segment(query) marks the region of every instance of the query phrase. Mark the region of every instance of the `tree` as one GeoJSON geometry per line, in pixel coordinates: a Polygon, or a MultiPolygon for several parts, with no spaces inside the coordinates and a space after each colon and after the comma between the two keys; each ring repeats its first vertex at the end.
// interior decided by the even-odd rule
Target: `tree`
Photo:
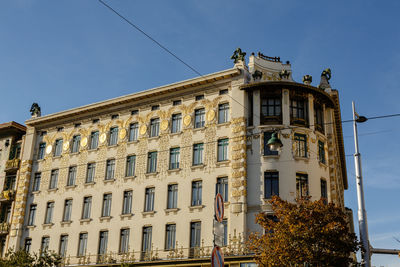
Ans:
{"type": "Polygon", "coordinates": [[[61,263],[61,258],[59,255],[52,252],[44,251],[40,255],[36,254],[31,255],[31,254],[23,250],[15,251],[9,250],[6,254],[4,258],[0,258],[0,267],[48,267],[59,266],[61,263]]]}
{"type": "Polygon", "coordinates": [[[261,266],[311,266],[315,267],[326,266],[348,266],[355,263],[354,258],[350,257],[352,253],[357,251],[359,245],[355,234],[350,232],[347,216],[343,210],[332,203],[324,204],[324,200],[312,201],[309,198],[297,200],[296,203],[290,203],[275,196],[270,201],[272,206],[273,216],[261,213],[256,216],[256,223],[262,226],[264,230],[264,234],[256,233],[251,234],[249,240],[249,247],[255,254],[255,260],[261,266]]]}

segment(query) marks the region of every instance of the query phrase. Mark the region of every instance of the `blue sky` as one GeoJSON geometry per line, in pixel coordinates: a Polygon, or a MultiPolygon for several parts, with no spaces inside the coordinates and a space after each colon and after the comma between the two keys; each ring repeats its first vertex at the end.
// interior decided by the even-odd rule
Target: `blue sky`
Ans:
{"type": "MultiPolygon", "coordinates": [[[[270,56],[280,56],[283,61],[291,60],[294,80],[301,82],[301,77],[306,74],[312,75],[316,86],[322,70],[328,67],[332,69],[331,85],[339,90],[343,120],[352,119],[351,100],[355,101],[359,113],[368,117],[387,114],[400,113],[399,101],[400,55],[400,34],[399,1],[260,1],[253,0],[245,1],[189,1],[185,0],[159,1],[108,0],[107,2],[137,25],[203,74],[230,68],[234,65],[229,58],[237,46],[249,54],[258,51],[270,56]]],[[[43,115],[194,77],[194,73],[112,13],[96,0],[86,0],[54,1],[14,0],[0,2],[0,122],[14,121],[23,122],[30,117],[29,109],[32,102],[39,102],[43,115]]],[[[400,117],[378,120],[371,120],[359,126],[360,139],[370,239],[373,246],[387,248],[400,248],[400,244],[394,240],[393,236],[400,238],[400,210],[398,194],[400,189],[399,150],[400,117]]],[[[350,189],[346,193],[346,205],[357,212],[353,157],[347,156],[348,177],[350,189]]],[[[352,126],[348,123],[343,125],[346,154],[350,155],[354,153],[352,126]]],[[[373,265],[400,266],[400,259],[395,256],[385,256],[373,255],[373,265]]]]}

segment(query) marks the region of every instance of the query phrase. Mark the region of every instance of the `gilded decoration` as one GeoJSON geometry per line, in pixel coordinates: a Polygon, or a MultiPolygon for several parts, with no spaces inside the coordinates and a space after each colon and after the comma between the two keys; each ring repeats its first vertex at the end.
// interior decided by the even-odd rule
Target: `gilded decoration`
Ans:
{"type": "Polygon", "coordinates": [[[183,122],[186,127],[188,127],[191,123],[191,116],[188,114],[184,116],[183,122]]]}
{"type": "Polygon", "coordinates": [[[127,136],[127,132],[125,128],[123,128],[119,130],[119,139],[122,140],[127,136]]]}
{"type": "Polygon", "coordinates": [[[48,154],[49,155],[52,151],[53,148],[51,144],[49,144],[48,146],[47,144],[46,150],[46,154],[48,154]]]}
{"type": "Polygon", "coordinates": [[[168,129],[169,123],[167,119],[164,119],[161,123],[161,129],[162,131],[166,131],[168,129]]]}
{"type": "Polygon", "coordinates": [[[140,126],[140,130],[139,131],[140,135],[144,136],[146,134],[147,130],[147,126],[144,124],[140,126]]]}
{"type": "Polygon", "coordinates": [[[100,143],[103,144],[104,144],[107,138],[107,134],[103,132],[100,136],[99,139],[100,143]]]}
{"type": "Polygon", "coordinates": [[[64,142],[63,145],[63,151],[66,152],[67,152],[69,148],[70,143],[68,140],[64,142]]]}
{"type": "Polygon", "coordinates": [[[83,137],[81,140],[80,145],[83,149],[84,148],[87,146],[88,142],[88,138],[87,137],[83,137]]]}
{"type": "Polygon", "coordinates": [[[214,120],[215,116],[215,111],[211,109],[211,111],[210,109],[207,113],[207,121],[209,122],[213,120],[214,120]]]}

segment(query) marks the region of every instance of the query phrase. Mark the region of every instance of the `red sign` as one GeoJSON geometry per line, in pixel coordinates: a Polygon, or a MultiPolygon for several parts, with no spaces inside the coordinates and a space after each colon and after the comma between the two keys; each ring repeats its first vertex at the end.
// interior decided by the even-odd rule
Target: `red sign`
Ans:
{"type": "Polygon", "coordinates": [[[211,260],[211,267],[224,267],[224,260],[223,253],[220,247],[216,246],[215,246],[212,251],[211,260]]]}
{"type": "Polygon", "coordinates": [[[222,197],[220,193],[218,193],[215,198],[215,217],[218,222],[222,223],[224,215],[224,202],[222,197]]]}

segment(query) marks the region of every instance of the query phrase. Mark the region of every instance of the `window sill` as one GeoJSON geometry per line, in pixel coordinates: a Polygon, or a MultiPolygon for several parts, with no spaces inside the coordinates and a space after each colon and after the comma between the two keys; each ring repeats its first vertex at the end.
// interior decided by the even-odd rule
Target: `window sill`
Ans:
{"type": "Polygon", "coordinates": [[[230,160],[224,160],[222,161],[218,161],[216,162],[216,166],[229,166],[230,162],[230,160]]]}
{"type": "Polygon", "coordinates": [[[86,187],[87,186],[92,186],[96,184],[97,183],[93,181],[91,182],[85,182],[84,186],[86,187]]]}
{"type": "Polygon", "coordinates": [[[172,133],[171,131],[170,136],[178,136],[182,134],[182,130],[178,132],[174,132],[172,133]]]}
{"type": "Polygon", "coordinates": [[[297,160],[302,160],[308,162],[309,160],[309,158],[307,157],[294,156],[294,159],[297,160]]]}
{"type": "Polygon", "coordinates": [[[112,183],[117,179],[114,178],[112,179],[105,179],[104,178],[103,183],[112,183]]]}
{"type": "Polygon", "coordinates": [[[217,125],[217,127],[229,126],[230,124],[230,123],[228,120],[227,122],[219,123],[215,124],[217,125]]]}
{"type": "Polygon", "coordinates": [[[32,195],[36,195],[40,194],[41,191],[39,190],[35,190],[37,191],[32,191],[31,193],[32,195]]]}
{"type": "Polygon", "coordinates": [[[139,143],[139,141],[137,138],[136,140],[129,141],[127,142],[128,146],[130,144],[135,144],[139,143]]]}
{"type": "Polygon", "coordinates": [[[94,152],[99,150],[99,147],[95,147],[97,148],[91,148],[86,151],[90,152],[94,152]]]}
{"type": "Polygon", "coordinates": [[[131,213],[128,213],[124,214],[120,214],[120,217],[121,219],[126,218],[130,218],[135,214],[131,213]]]}
{"type": "Polygon", "coordinates": [[[148,140],[150,141],[151,140],[157,140],[161,137],[158,135],[156,136],[149,136],[148,140]]]}
{"type": "Polygon", "coordinates": [[[70,220],[68,221],[61,221],[60,223],[62,226],[67,225],[69,225],[73,222],[70,220]]]}
{"type": "Polygon", "coordinates": [[[322,167],[326,168],[329,166],[327,164],[320,161],[318,161],[319,165],[322,167]]]}
{"type": "Polygon", "coordinates": [[[264,160],[265,159],[269,159],[273,158],[277,159],[281,156],[279,154],[277,155],[263,155],[264,160]]]}
{"type": "Polygon", "coordinates": [[[113,148],[118,146],[118,144],[113,144],[111,145],[107,145],[108,148],[113,148]]]}
{"type": "Polygon", "coordinates": [[[77,155],[79,155],[79,151],[77,152],[70,152],[71,157],[72,156],[77,155]]]}
{"type": "Polygon", "coordinates": [[[53,159],[57,159],[62,157],[62,155],[55,155],[54,154],[53,159]]]}
{"type": "Polygon", "coordinates": [[[92,220],[92,218],[84,218],[79,220],[81,224],[84,223],[90,223],[92,220]]]}
{"type": "Polygon", "coordinates": [[[32,231],[35,227],[36,229],[36,225],[27,225],[26,228],[28,229],[32,229],[32,231]]]}
{"type": "Polygon", "coordinates": [[[153,172],[149,173],[145,173],[146,178],[147,177],[151,177],[159,175],[158,174],[158,172],[153,172]]]}
{"type": "Polygon", "coordinates": [[[176,214],[177,214],[177,212],[181,209],[177,208],[169,208],[171,209],[166,209],[164,210],[167,216],[168,215],[171,213],[176,214]]]}
{"type": "Polygon", "coordinates": [[[41,227],[46,228],[50,228],[55,224],[53,223],[45,223],[41,225],[43,226],[41,227]]]}
{"type": "Polygon", "coordinates": [[[155,216],[153,215],[157,212],[155,211],[145,211],[141,213],[143,214],[142,215],[144,218],[148,216],[153,217],[155,216]]]}
{"type": "Polygon", "coordinates": [[[112,218],[112,216],[101,216],[103,217],[99,217],[100,222],[106,221],[109,222],[112,218]]]}
{"type": "Polygon", "coordinates": [[[203,164],[199,164],[197,165],[193,165],[192,164],[191,169],[200,169],[205,167],[207,165],[203,164]]]}
{"type": "Polygon", "coordinates": [[[36,162],[39,163],[46,161],[45,160],[45,158],[40,158],[42,159],[37,159],[36,162]]]}
{"type": "Polygon", "coordinates": [[[203,127],[193,128],[193,132],[198,132],[196,131],[204,132],[206,128],[204,125],[203,127]]]}
{"type": "Polygon", "coordinates": [[[126,176],[125,175],[124,180],[129,180],[134,179],[138,176],[135,175],[133,176],[126,176]]]}
{"type": "Polygon", "coordinates": [[[198,205],[194,206],[190,206],[188,207],[190,211],[197,210],[201,211],[205,206],[206,205],[198,205]]]}
{"type": "Polygon", "coordinates": [[[58,191],[58,188],[50,188],[52,189],[47,189],[48,192],[54,192],[58,191]]]}
{"type": "Polygon", "coordinates": [[[66,190],[73,189],[77,187],[77,185],[69,185],[65,186],[65,188],[66,190]]]}
{"type": "Polygon", "coordinates": [[[224,203],[224,207],[225,209],[229,207],[230,203],[229,201],[225,202],[224,203]]]}
{"type": "Polygon", "coordinates": [[[178,172],[182,170],[181,168],[177,168],[173,169],[168,169],[167,172],[169,173],[173,173],[178,172]]]}

